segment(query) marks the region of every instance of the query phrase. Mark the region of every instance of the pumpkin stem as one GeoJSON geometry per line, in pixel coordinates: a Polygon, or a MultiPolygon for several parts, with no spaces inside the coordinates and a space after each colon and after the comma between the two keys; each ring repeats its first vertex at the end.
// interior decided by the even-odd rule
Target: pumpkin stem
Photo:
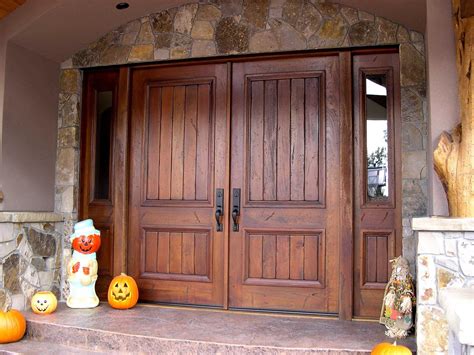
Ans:
{"type": "Polygon", "coordinates": [[[128,276],[126,274],[122,272],[121,275],[122,276],[128,276]]]}
{"type": "Polygon", "coordinates": [[[397,342],[395,340],[393,344],[395,346],[397,346],[397,342]]]}
{"type": "Polygon", "coordinates": [[[7,299],[5,299],[5,301],[2,307],[2,311],[5,313],[9,311],[11,308],[11,303],[7,301],[9,300],[7,299]]]}

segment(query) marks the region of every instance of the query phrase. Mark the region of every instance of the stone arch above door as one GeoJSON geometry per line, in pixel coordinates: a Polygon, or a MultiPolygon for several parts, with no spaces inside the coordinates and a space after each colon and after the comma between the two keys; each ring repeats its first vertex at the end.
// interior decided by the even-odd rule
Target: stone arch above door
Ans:
{"type": "MultiPolygon", "coordinates": [[[[65,215],[65,235],[71,233],[72,224],[77,219],[79,182],[79,140],[81,85],[81,68],[229,55],[259,53],[271,53],[289,51],[391,45],[400,45],[401,84],[402,150],[402,176],[403,252],[414,269],[415,253],[415,239],[410,226],[412,217],[427,215],[427,179],[426,174],[427,132],[425,54],[423,35],[383,18],[352,8],[326,2],[298,0],[209,0],[184,5],[141,17],[116,28],[63,62],[60,83],[55,211],[65,215]]],[[[66,257],[71,250],[65,237],[64,250],[66,257]]]]}

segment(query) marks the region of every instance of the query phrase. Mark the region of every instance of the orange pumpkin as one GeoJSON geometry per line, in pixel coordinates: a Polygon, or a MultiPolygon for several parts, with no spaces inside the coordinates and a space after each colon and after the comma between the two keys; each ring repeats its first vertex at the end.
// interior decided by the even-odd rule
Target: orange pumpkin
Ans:
{"type": "Polygon", "coordinates": [[[23,315],[17,310],[12,309],[5,312],[0,310],[0,343],[3,344],[4,343],[15,342],[19,340],[24,336],[26,329],[26,321],[23,315]]]}
{"type": "Polygon", "coordinates": [[[55,295],[50,291],[38,291],[32,298],[31,303],[31,307],[34,313],[39,314],[51,314],[56,310],[57,306],[57,299],[55,295]]]}
{"type": "Polygon", "coordinates": [[[128,309],[134,307],[138,301],[139,293],[137,285],[133,278],[121,272],[121,275],[114,277],[109,286],[108,293],[108,302],[111,307],[118,309],[128,309]]]}
{"type": "Polygon", "coordinates": [[[384,343],[377,344],[372,350],[371,354],[374,355],[412,355],[412,354],[411,350],[406,347],[401,345],[397,345],[395,341],[393,344],[392,344],[384,342],[384,343]]]}

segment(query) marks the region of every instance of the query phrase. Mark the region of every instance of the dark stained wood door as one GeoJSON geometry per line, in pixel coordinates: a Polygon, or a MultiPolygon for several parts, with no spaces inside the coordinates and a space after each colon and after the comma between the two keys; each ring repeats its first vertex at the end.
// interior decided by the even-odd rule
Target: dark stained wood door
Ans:
{"type": "MultiPolygon", "coordinates": [[[[132,78],[130,178],[131,193],[130,222],[128,244],[128,271],[138,282],[141,300],[217,306],[223,306],[225,295],[224,281],[225,233],[216,231],[215,212],[215,192],[219,187],[228,191],[227,172],[228,163],[227,146],[229,128],[227,124],[227,64],[195,64],[132,69],[132,78]]],[[[227,225],[226,216],[222,222],[227,225]]]]}
{"type": "Polygon", "coordinates": [[[339,267],[339,194],[340,169],[339,139],[340,119],[339,56],[330,56],[256,61],[233,64],[232,113],[231,188],[241,189],[242,205],[238,232],[230,231],[229,306],[238,308],[266,309],[334,313],[338,313],[339,267]]]}

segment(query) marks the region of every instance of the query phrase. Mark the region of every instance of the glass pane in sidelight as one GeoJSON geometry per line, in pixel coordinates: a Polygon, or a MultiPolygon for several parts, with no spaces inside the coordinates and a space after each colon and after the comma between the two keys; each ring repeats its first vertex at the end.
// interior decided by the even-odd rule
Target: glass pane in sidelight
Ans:
{"type": "Polygon", "coordinates": [[[97,93],[96,129],[95,142],[95,174],[94,195],[94,199],[106,200],[110,200],[110,179],[111,147],[113,107],[113,91],[103,91],[97,93]]]}
{"type": "Polygon", "coordinates": [[[366,152],[367,174],[367,200],[376,202],[388,200],[389,190],[389,185],[388,139],[389,135],[388,126],[387,95],[386,74],[366,75],[365,87],[366,127],[366,152]]]}

